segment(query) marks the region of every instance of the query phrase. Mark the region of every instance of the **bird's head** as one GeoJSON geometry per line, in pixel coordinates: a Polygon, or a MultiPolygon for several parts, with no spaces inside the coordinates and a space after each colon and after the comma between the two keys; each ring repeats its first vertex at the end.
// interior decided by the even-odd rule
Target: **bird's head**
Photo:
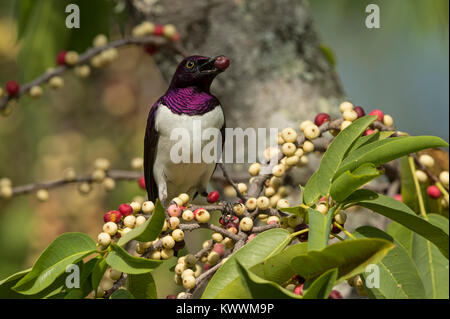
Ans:
{"type": "Polygon", "coordinates": [[[170,87],[173,88],[195,87],[208,92],[211,84],[215,77],[220,73],[226,70],[230,63],[230,59],[222,55],[213,58],[201,56],[191,56],[184,59],[178,66],[173,76],[170,87]]]}

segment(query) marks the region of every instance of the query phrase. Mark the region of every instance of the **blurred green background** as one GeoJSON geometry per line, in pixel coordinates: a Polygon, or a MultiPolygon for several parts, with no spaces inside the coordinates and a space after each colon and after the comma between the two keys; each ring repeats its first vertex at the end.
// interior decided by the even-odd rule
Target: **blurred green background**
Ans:
{"type": "MultiPolygon", "coordinates": [[[[449,140],[449,123],[448,0],[406,0],[388,1],[312,0],[310,4],[315,24],[323,43],[331,48],[336,60],[336,66],[345,90],[353,102],[369,109],[380,108],[389,112],[394,118],[398,127],[414,135],[436,135],[449,140]],[[365,8],[368,3],[378,3],[381,11],[381,29],[366,29],[364,22],[366,17],[365,8]]],[[[9,177],[15,185],[59,178],[66,167],[72,166],[81,174],[91,171],[96,157],[107,157],[115,168],[130,169],[130,160],[142,153],[142,141],[148,109],[151,103],[165,91],[165,84],[152,58],[137,48],[121,49],[119,61],[104,69],[93,71],[89,78],[81,80],[70,74],[64,75],[65,87],[57,91],[46,89],[43,98],[35,102],[23,97],[8,118],[0,117],[0,177],[9,177]]],[[[77,49],[87,47],[95,34],[109,32],[113,38],[119,37],[124,16],[110,13],[109,19],[98,19],[95,11],[114,12],[113,1],[60,1],[8,0],[0,2],[0,83],[4,84],[9,80],[28,80],[54,65],[55,55],[60,49],[77,49]],[[81,11],[93,13],[81,16],[91,26],[70,34],[64,28],[54,31],[54,24],[65,20],[64,5],[73,2],[80,4],[81,11]],[[19,8],[24,18],[35,3],[39,6],[38,12],[18,24],[15,18],[19,8]],[[88,6],[99,6],[94,10],[82,10],[88,6]],[[58,32],[58,38],[50,37],[50,32],[58,32]],[[22,40],[17,42],[18,33],[22,40]]],[[[42,250],[60,233],[70,231],[81,231],[95,237],[101,228],[103,213],[144,193],[134,182],[119,183],[113,192],[107,194],[98,186],[87,196],[80,195],[72,185],[51,192],[51,200],[45,204],[38,203],[34,196],[21,196],[8,201],[0,200],[0,278],[30,266],[42,250]]]]}

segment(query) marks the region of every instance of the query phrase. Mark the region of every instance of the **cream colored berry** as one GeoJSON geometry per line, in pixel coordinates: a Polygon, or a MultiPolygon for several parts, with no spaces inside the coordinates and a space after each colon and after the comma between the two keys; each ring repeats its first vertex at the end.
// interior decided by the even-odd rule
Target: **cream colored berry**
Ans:
{"type": "Polygon", "coordinates": [[[177,263],[181,263],[184,264],[184,259],[185,261],[186,256],[181,256],[183,257],[179,257],[177,261],[177,263]]]}
{"type": "Polygon", "coordinates": [[[117,59],[118,55],[118,53],[117,49],[113,48],[109,48],[101,52],[101,57],[104,63],[110,63],[117,59]]]}
{"type": "MultiPolygon", "coordinates": [[[[142,206],[142,205],[145,200],[146,199],[142,196],[141,196],[137,195],[139,196],[134,196],[132,201],[135,202],[136,202],[140,205],[142,206]]],[[[141,210],[141,207],[140,208],[141,210]]]]}
{"type": "Polygon", "coordinates": [[[101,47],[107,45],[108,41],[108,39],[106,35],[102,34],[98,34],[94,39],[93,42],[93,46],[96,47],[101,47]]]}
{"type": "Polygon", "coordinates": [[[309,141],[305,141],[303,144],[302,148],[305,155],[306,154],[312,152],[313,152],[315,147],[313,143],[309,141]]]}
{"type": "Polygon", "coordinates": [[[224,194],[226,197],[231,198],[236,197],[237,195],[236,191],[233,186],[229,185],[227,185],[224,189],[224,194]]]}
{"type": "Polygon", "coordinates": [[[194,219],[194,215],[192,211],[190,210],[185,210],[182,214],[182,219],[187,222],[189,222],[193,220],[194,219]]]}
{"type": "MultiPolygon", "coordinates": [[[[299,157],[300,158],[304,155],[304,151],[303,148],[298,148],[294,154],[294,155],[299,157]]],[[[308,141],[304,141],[309,143],[311,142],[308,141]]]]}
{"type": "Polygon", "coordinates": [[[386,114],[385,116],[384,114],[383,121],[384,125],[388,126],[389,127],[393,126],[394,122],[393,118],[390,115],[386,114]]]}
{"type": "Polygon", "coordinates": [[[119,229],[119,233],[122,235],[120,236],[123,236],[132,231],[133,229],[134,228],[126,227],[121,231],[119,229]]]}
{"type": "Polygon", "coordinates": [[[284,165],[280,164],[276,165],[275,165],[272,170],[272,174],[277,177],[282,177],[285,173],[285,169],[284,165]]]}
{"type": "Polygon", "coordinates": [[[257,198],[257,207],[261,210],[265,210],[269,208],[270,204],[270,199],[264,196],[260,196],[262,197],[257,198]]]}
{"type": "Polygon", "coordinates": [[[117,224],[113,222],[108,222],[103,225],[103,232],[107,233],[111,236],[113,236],[117,233],[118,229],[117,224]]]}
{"type": "Polygon", "coordinates": [[[178,206],[182,206],[185,205],[189,202],[189,198],[190,199],[188,194],[184,193],[181,194],[177,197],[181,199],[181,202],[182,204],[178,206]]]}
{"type": "Polygon", "coordinates": [[[251,164],[248,170],[250,175],[252,176],[256,176],[258,175],[260,171],[261,165],[260,163],[255,163],[251,164]]]}
{"type": "Polygon", "coordinates": [[[213,241],[217,243],[220,243],[223,239],[223,235],[219,233],[213,233],[212,236],[213,241]]]}
{"type": "Polygon", "coordinates": [[[277,216],[269,216],[267,219],[267,224],[278,224],[279,226],[280,222],[280,218],[277,216]]]}
{"type": "Polygon", "coordinates": [[[186,277],[182,278],[183,282],[183,287],[186,289],[192,289],[194,288],[196,284],[196,280],[194,276],[184,276],[186,277]]]}
{"type": "Polygon", "coordinates": [[[343,113],[348,110],[353,110],[354,108],[353,104],[351,102],[345,101],[346,102],[342,102],[339,107],[341,113],[343,113]]]}
{"type": "Polygon", "coordinates": [[[172,249],[175,245],[175,241],[173,237],[169,235],[168,235],[164,237],[163,237],[161,241],[162,242],[162,246],[167,249],[172,249]]]}
{"type": "Polygon", "coordinates": [[[0,188],[0,198],[2,198],[6,199],[11,198],[13,194],[13,190],[11,186],[3,186],[1,187],[0,188]]]}
{"type": "Polygon", "coordinates": [[[233,205],[233,212],[234,212],[236,216],[242,216],[245,212],[245,205],[241,203],[237,203],[233,205]]]}
{"type": "Polygon", "coordinates": [[[161,259],[166,260],[172,258],[174,254],[174,250],[172,249],[167,249],[165,248],[161,250],[161,259]]]}
{"type": "Polygon", "coordinates": [[[184,232],[180,229],[177,229],[173,230],[173,231],[171,235],[172,237],[175,241],[176,242],[180,242],[184,240],[184,232]]]}
{"type": "Polygon", "coordinates": [[[106,171],[110,168],[110,161],[108,159],[104,158],[98,158],[94,161],[94,165],[96,169],[100,169],[106,171]]]}
{"type": "Polygon", "coordinates": [[[114,285],[114,281],[107,277],[104,277],[101,281],[99,285],[102,289],[102,290],[107,291],[111,289],[114,285]]]}
{"type": "Polygon", "coordinates": [[[213,251],[209,253],[207,259],[208,264],[213,265],[217,264],[220,258],[220,256],[217,252],[213,251]]]}
{"type": "Polygon", "coordinates": [[[442,184],[446,187],[449,187],[449,172],[447,171],[442,171],[439,175],[439,179],[442,184]]]}
{"type": "Polygon", "coordinates": [[[168,224],[167,220],[164,220],[164,225],[163,223],[162,231],[166,231],[169,227],[169,222],[168,224]]]}
{"type": "Polygon", "coordinates": [[[125,226],[130,228],[134,228],[136,223],[136,217],[133,215],[129,215],[125,217],[123,221],[125,226]]]}
{"type": "Polygon", "coordinates": [[[304,130],[304,134],[307,139],[312,140],[318,137],[319,137],[320,133],[320,129],[314,124],[307,126],[304,130]]]}
{"type": "Polygon", "coordinates": [[[92,189],[91,184],[90,184],[86,182],[82,182],[84,183],[80,183],[78,187],[78,190],[80,193],[85,195],[89,193],[91,190],[92,189]]]}
{"type": "Polygon", "coordinates": [[[343,112],[343,117],[345,121],[349,121],[352,122],[356,120],[358,118],[358,114],[353,110],[347,110],[343,112]]]}
{"type": "Polygon", "coordinates": [[[49,83],[50,87],[54,89],[58,89],[64,86],[64,81],[61,77],[57,76],[53,76],[49,81],[49,83]]]}
{"type": "Polygon", "coordinates": [[[427,175],[424,171],[420,170],[416,170],[415,174],[419,182],[424,183],[428,180],[428,176],[427,175]]]}
{"type": "Polygon", "coordinates": [[[171,24],[165,24],[163,28],[163,35],[168,38],[170,39],[174,36],[176,35],[177,31],[175,26],[171,24]]]}
{"type": "Polygon", "coordinates": [[[290,207],[290,204],[288,200],[286,199],[280,199],[277,203],[277,208],[286,208],[290,207]]]}
{"type": "Polygon", "coordinates": [[[289,187],[285,186],[281,186],[278,190],[277,195],[278,193],[281,197],[285,197],[290,195],[291,191],[291,189],[289,187]]]}
{"type": "Polygon", "coordinates": [[[85,78],[89,76],[91,72],[90,66],[86,65],[75,66],[74,71],[75,75],[81,78],[85,78]]]}
{"type": "Polygon", "coordinates": [[[210,241],[208,240],[204,241],[202,244],[202,248],[206,249],[206,248],[210,246],[210,241]]]}
{"type": "Polygon", "coordinates": [[[294,155],[297,148],[296,148],[295,144],[291,143],[284,143],[282,146],[282,150],[283,154],[287,156],[288,157],[294,155]]]}
{"type": "Polygon", "coordinates": [[[111,191],[115,189],[115,180],[109,177],[105,178],[102,184],[106,191],[111,191]]]}
{"type": "Polygon", "coordinates": [[[352,124],[353,123],[349,121],[345,121],[345,120],[341,123],[340,128],[341,132],[343,130],[352,124]]]}
{"type": "MultiPolygon", "coordinates": [[[[188,268],[184,270],[181,275],[182,278],[190,276],[194,276],[194,271],[192,269],[188,268]]],[[[191,267],[195,266],[195,262],[190,266],[187,267],[191,267]]]]}
{"type": "Polygon", "coordinates": [[[181,275],[186,268],[185,264],[183,263],[177,263],[177,265],[176,265],[174,270],[176,274],[181,276],[181,275]]]}
{"type": "Polygon", "coordinates": [[[250,231],[253,227],[253,221],[252,219],[248,217],[244,217],[240,222],[239,227],[240,225],[241,230],[246,231],[250,231]]]}
{"type": "Polygon", "coordinates": [[[256,198],[252,197],[250,198],[248,198],[246,202],[246,206],[249,211],[251,211],[255,210],[257,206],[257,202],[256,198]]]}
{"type": "Polygon", "coordinates": [[[136,170],[141,170],[143,167],[143,159],[140,157],[136,157],[132,159],[131,163],[131,167],[136,170]]]}
{"type": "Polygon", "coordinates": [[[148,220],[143,216],[142,215],[137,217],[136,216],[136,220],[135,225],[136,227],[141,225],[145,223],[148,220]]]}
{"type": "Polygon", "coordinates": [[[317,211],[325,215],[326,213],[327,215],[328,210],[327,206],[324,204],[318,204],[315,209],[317,211]]]}
{"type": "Polygon", "coordinates": [[[283,138],[281,134],[281,132],[277,134],[277,144],[281,145],[285,143],[286,142],[283,138]]]}
{"type": "Polygon", "coordinates": [[[153,251],[150,255],[150,259],[156,260],[160,260],[161,258],[161,252],[158,250],[153,251]]]}
{"type": "Polygon", "coordinates": [[[122,272],[119,271],[115,269],[111,268],[108,275],[111,280],[116,281],[120,279],[122,275],[122,272]]]}
{"type": "Polygon", "coordinates": [[[425,166],[428,168],[432,168],[433,167],[435,163],[434,159],[430,155],[426,154],[419,156],[419,161],[425,166]]]}
{"type": "Polygon", "coordinates": [[[100,68],[105,65],[105,62],[101,55],[97,55],[93,57],[92,57],[90,61],[90,64],[95,68],[100,68]]]}
{"type": "Polygon", "coordinates": [[[278,202],[281,198],[282,197],[278,194],[273,195],[275,196],[270,197],[270,207],[274,208],[276,207],[278,202]]]}
{"type": "Polygon", "coordinates": [[[285,142],[290,143],[288,142],[292,143],[296,141],[298,136],[297,132],[292,128],[285,128],[281,133],[282,136],[285,141],[285,142]]]}
{"type": "Polygon", "coordinates": [[[141,23],[140,26],[142,29],[143,35],[149,35],[153,33],[155,29],[155,27],[153,23],[148,21],[145,21],[141,23]]]}
{"type": "Polygon", "coordinates": [[[270,186],[268,187],[266,187],[264,191],[264,195],[268,197],[269,197],[273,196],[276,192],[274,188],[270,186]]]}
{"type": "Polygon", "coordinates": [[[342,212],[337,213],[334,218],[335,218],[335,220],[338,224],[343,225],[344,225],[347,219],[347,216],[345,212],[341,211],[342,212]]]}
{"type": "Polygon", "coordinates": [[[281,185],[282,181],[283,180],[278,177],[274,176],[270,178],[269,184],[270,186],[276,189],[277,188],[281,185]]]}
{"type": "Polygon", "coordinates": [[[0,98],[3,97],[4,93],[4,91],[0,86],[0,98]]]}
{"type": "Polygon", "coordinates": [[[73,51],[68,51],[65,56],[65,62],[69,65],[75,65],[79,60],[79,54],[77,52],[73,51]]]}
{"type": "Polygon", "coordinates": [[[105,171],[101,169],[95,169],[91,176],[93,181],[99,183],[101,182],[105,179],[106,175],[105,171]]]}
{"type": "Polygon", "coordinates": [[[237,186],[239,191],[243,194],[245,194],[246,193],[248,188],[246,184],[244,183],[238,183],[238,185],[237,186]]]}
{"type": "Polygon", "coordinates": [[[298,156],[294,155],[289,157],[286,159],[286,164],[289,166],[293,166],[297,165],[298,161],[299,163],[300,158],[298,156]]]}
{"type": "Polygon", "coordinates": [[[42,96],[43,92],[43,91],[41,87],[37,85],[33,86],[32,86],[29,92],[30,97],[36,99],[42,96]]]}
{"type": "Polygon", "coordinates": [[[41,189],[37,191],[36,196],[39,201],[44,202],[48,201],[50,196],[48,191],[45,189],[41,189]]]}
{"type": "Polygon", "coordinates": [[[173,216],[169,218],[169,228],[173,230],[177,228],[179,226],[180,222],[179,218],[174,216],[173,216]]]}
{"type": "Polygon", "coordinates": [[[297,166],[302,167],[306,166],[307,164],[308,166],[309,161],[308,157],[304,155],[305,156],[300,157],[299,162],[298,161],[297,166]]]}
{"type": "Polygon", "coordinates": [[[5,177],[3,178],[1,178],[0,181],[0,187],[11,187],[12,185],[12,183],[10,179],[5,177]]]}
{"type": "Polygon", "coordinates": [[[134,213],[136,213],[140,211],[141,209],[141,203],[137,201],[134,201],[130,203],[130,205],[132,208],[134,213]]]}
{"type": "Polygon", "coordinates": [[[65,181],[74,181],[76,177],[76,173],[74,169],[72,168],[66,168],[63,173],[63,177],[65,181]]]}
{"type": "Polygon", "coordinates": [[[146,214],[150,214],[154,211],[154,207],[155,207],[153,202],[151,201],[144,201],[141,206],[142,212],[146,214]]]}
{"type": "Polygon", "coordinates": [[[195,267],[194,273],[194,277],[197,278],[202,274],[202,267],[198,264],[196,264],[195,267]]]}
{"type": "Polygon", "coordinates": [[[274,147],[268,147],[264,152],[264,156],[266,160],[277,159],[280,152],[280,150],[278,148],[274,147]]]}
{"type": "Polygon", "coordinates": [[[99,234],[97,238],[98,243],[103,246],[106,247],[111,243],[111,236],[107,233],[105,232],[103,232],[99,234]]]}
{"type": "Polygon", "coordinates": [[[227,248],[232,248],[234,245],[234,243],[232,239],[228,237],[226,237],[222,242],[223,245],[227,248]]]}
{"type": "Polygon", "coordinates": [[[315,125],[314,124],[312,121],[308,120],[301,122],[300,126],[299,127],[300,131],[302,131],[302,133],[305,129],[307,127],[311,125],[315,125]]]}
{"type": "Polygon", "coordinates": [[[210,215],[208,211],[204,209],[199,211],[196,214],[196,220],[200,223],[207,223],[209,221],[210,217],[210,215]]]}

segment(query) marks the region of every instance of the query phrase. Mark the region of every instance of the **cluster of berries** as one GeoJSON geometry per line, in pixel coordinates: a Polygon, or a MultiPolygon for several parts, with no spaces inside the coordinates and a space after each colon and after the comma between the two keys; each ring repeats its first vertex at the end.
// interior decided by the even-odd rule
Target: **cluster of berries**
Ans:
{"type": "MultiPolygon", "coordinates": [[[[161,25],[163,24],[154,24],[148,21],[145,21],[135,26],[132,31],[132,35],[137,38],[142,37],[153,35],[158,36],[163,36],[170,41],[174,42],[178,42],[180,39],[180,35],[177,30],[175,26],[171,24],[161,25]]],[[[159,47],[155,45],[151,44],[147,44],[143,46],[146,53],[153,54],[158,51],[159,47]]]]}
{"type": "MultiPolygon", "coordinates": [[[[427,192],[428,196],[433,199],[441,199],[441,205],[445,208],[449,207],[448,199],[442,196],[442,192],[439,186],[446,188],[448,191],[449,185],[449,172],[446,170],[442,170],[439,174],[438,178],[440,182],[427,186],[427,192]]],[[[433,169],[435,165],[435,161],[433,157],[427,154],[419,155],[418,161],[427,169],[433,169]]],[[[420,169],[416,169],[415,174],[417,179],[420,183],[425,184],[429,183],[429,179],[427,173],[420,169]]]]}

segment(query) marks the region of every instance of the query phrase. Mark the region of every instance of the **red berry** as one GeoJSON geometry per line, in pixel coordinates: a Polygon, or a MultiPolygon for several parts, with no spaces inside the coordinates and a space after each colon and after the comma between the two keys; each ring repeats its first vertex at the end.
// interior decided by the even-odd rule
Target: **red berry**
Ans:
{"type": "Polygon", "coordinates": [[[208,194],[207,199],[208,203],[214,203],[218,201],[220,196],[219,192],[217,191],[213,191],[208,194]]]}
{"type": "Polygon", "coordinates": [[[375,115],[377,116],[377,120],[381,122],[382,122],[384,117],[384,113],[381,110],[377,109],[372,111],[368,114],[371,115],[375,115]]]}
{"type": "Polygon", "coordinates": [[[329,299],[343,299],[343,298],[340,292],[336,290],[332,290],[328,298],[329,299]]]}
{"type": "Polygon", "coordinates": [[[152,44],[148,44],[143,47],[145,52],[151,55],[157,52],[159,48],[158,46],[152,44]]]}
{"type": "Polygon", "coordinates": [[[164,26],[160,24],[159,24],[155,25],[154,32],[154,35],[158,36],[162,36],[164,32],[163,29],[164,31],[164,26]]]}
{"type": "Polygon", "coordinates": [[[68,51],[60,51],[57,56],[57,57],[56,61],[58,65],[64,65],[66,64],[66,60],[65,60],[67,52],[68,51]]]}
{"type": "Polygon", "coordinates": [[[317,114],[314,121],[315,125],[320,126],[324,123],[330,121],[330,116],[326,113],[320,113],[318,114],[317,114]]]}
{"type": "Polygon", "coordinates": [[[166,299],[177,299],[177,296],[173,295],[174,294],[170,294],[166,296],[166,299]]]}
{"type": "Polygon", "coordinates": [[[226,223],[223,218],[224,217],[220,217],[219,219],[219,223],[224,226],[226,225],[226,223]]]}
{"type": "Polygon", "coordinates": [[[360,106],[356,106],[354,109],[355,113],[356,112],[358,116],[358,118],[365,116],[365,112],[363,108],[360,106]]]}
{"type": "Polygon", "coordinates": [[[224,252],[224,245],[219,243],[215,243],[213,247],[212,251],[216,252],[221,256],[223,256],[224,252]]]}
{"type": "Polygon", "coordinates": [[[401,202],[402,202],[402,195],[401,194],[397,194],[393,196],[393,198],[401,202]]]}
{"type": "Polygon", "coordinates": [[[16,96],[19,94],[20,90],[20,86],[18,82],[14,81],[8,81],[6,84],[5,89],[6,87],[6,92],[7,92],[9,96],[16,96]]]}
{"type": "Polygon", "coordinates": [[[181,209],[178,205],[174,204],[170,204],[172,205],[169,205],[168,210],[167,208],[168,214],[172,217],[179,217],[181,214],[181,209]]]}
{"type": "Polygon", "coordinates": [[[371,129],[367,129],[364,133],[365,136],[370,135],[374,133],[375,133],[375,131],[371,129]]]}
{"type": "Polygon", "coordinates": [[[139,188],[140,186],[142,189],[146,189],[145,180],[144,176],[143,178],[142,176],[138,181],[139,188]]]}
{"type": "Polygon", "coordinates": [[[298,295],[302,295],[303,293],[303,284],[299,285],[295,287],[293,292],[298,295]]]}
{"type": "Polygon", "coordinates": [[[172,41],[174,42],[176,42],[180,41],[181,37],[182,36],[178,33],[177,33],[172,37],[172,41]]]}
{"type": "Polygon", "coordinates": [[[219,70],[223,71],[228,68],[230,64],[230,60],[228,57],[224,56],[220,56],[215,60],[214,64],[215,68],[219,69],[219,70]]]}
{"type": "Polygon", "coordinates": [[[197,214],[201,212],[202,211],[207,211],[203,208],[199,208],[193,211],[194,217],[194,219],[197,219],[197,214]]]}
{"type": "Polygon", "coordinates": [[[118,208],[119,212],[124,216],[127,216],[132,214],[133,212],[133,208],[128,204],[120,204],[118,208]]]}
{"type": "Polygon", "coordinates": [[[432,185],[427,188],[427,193],[431,198],[436,199],[442,196],[441,192],[437,186],[433,185],[432,185]]]}
{"type": "Polygon", "coordinates": [[[122,217],[122,216],[121,212],[114,210],[113,210],[106,213],[105,212],[104,218],[104,222],[114,222],[116,223],[120,221],[122,217]]]}
{"type": "Polygon", "coordinates": [[[210,269],[212,267],[207,263],[205,263],[204,266],[204,271],[206,271],[210,269]]]}

